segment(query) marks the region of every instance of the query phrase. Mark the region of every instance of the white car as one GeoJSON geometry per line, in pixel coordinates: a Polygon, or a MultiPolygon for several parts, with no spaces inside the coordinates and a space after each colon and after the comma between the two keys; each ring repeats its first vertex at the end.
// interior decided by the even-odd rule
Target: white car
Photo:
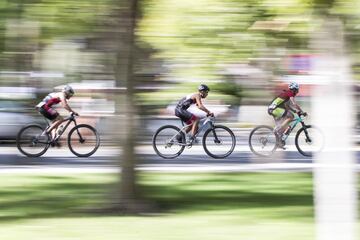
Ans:
{"type": "Polygon", "coordinates": [[[20,104],[10,101],[0,101],[0,140],[15,140],[18,132],[24,125],[38,121],[35,117],[31,116],[28,114],[24,113],[24,107],[20,104]]]}

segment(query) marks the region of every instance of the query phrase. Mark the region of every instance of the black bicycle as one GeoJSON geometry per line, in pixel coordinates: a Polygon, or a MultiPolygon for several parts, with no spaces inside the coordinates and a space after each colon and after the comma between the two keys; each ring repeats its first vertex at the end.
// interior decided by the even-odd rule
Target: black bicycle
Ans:
{"type": "Polygon", "coordinates": [[[271,156],[280,145],[281,147],[281,141],[285,141],[299,122],[303,126],[298,130],[295,136],[295,144],[298,151],[304,156],[311,157],[313,153],[318,152],[322,150],[324,145],[324,136],[322,132],[317,128],[313,126],[305,124],[304,120],[305,116],[300,113],[294,119],[289,126],[290,128],[280,137],[274,133],[274,129],[270,126],[262,125],[255,128],[251,131],[249,138],[249,147],[253,153],[259,156],[271,156]]]}
{"type": "Polygon", "coordinates": [[[47,133],[47,129],[50,127],[48,120],[46,128],[38,124],[31,124],[23,127],[19,132],[17,136],[17,147],[21,153],[29,157],[38,157],[42,155],[47,151],[50,146],[55,146],[59,144],[59,140],[62,135],[71,123],[74,123],[75,126],[69,131],[67,139],[68,147],[72,153],[79,157],[88,157],[94,154],[97,150],[100,144],[100,137],[95,128],[89,125],[85,124],[77,124],[76,119],[77,114],[71,113],[71,115],[65,118],[63,124],[65,124],[61,132],[57,134],[56,138],[52,138],[51,134],[47,133]]]}
{"type": "Polygon", "coordinates": [[[186,147],[191,148],[196,138],[199,134],[204,128],[209,127],[205,131],[202,140],[202,144],[205,151],[208,155],[214,158],[225,158],[230,155],[233,151],[235,147],[236,141],[235,136],[231,130],[225,126],[221,125],[215,125],[215,117],[206,117],[203,124],[200,128],[192,141],[188,142],[186,140],[186,134],[185,130],[191,125],[184,125],[181,129],[176,126],[170,125],[166,125],[159,128],[154,135],[152,141],[155,152],[161,157],[168,159],[175,158],[179,156],[183,151],[186,147]]]}

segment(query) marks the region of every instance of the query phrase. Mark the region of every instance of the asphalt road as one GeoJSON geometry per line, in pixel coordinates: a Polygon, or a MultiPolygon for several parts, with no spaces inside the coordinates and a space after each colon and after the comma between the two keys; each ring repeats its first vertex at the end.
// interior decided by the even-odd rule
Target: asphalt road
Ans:
{"type": "MultiPolygon", "coordinates": [[[[224,171],[229,172],[236,171],[310,171],[318,165],[313,163],[313,159],[303,156],[290,146],[287,151],[279,150],[272,156],[267,158],[257,157],[248,150],[246,146],[237,146],[234,152],[227,159],[214,159],[206,155],[201,146],[195,146],[190,149],[186,149],[182,155],[175,159],[164,159],[157,156],[151,146],[148,145],[137,148],[139,159],[137,165],[137,169],[147,171],[160,171],[177,172],[181,171],[192,172],[209,172],[224,171]]],[[[4,173],[23,172],[43,172],[56,171],[73,172],[114,172],[118,171],[117,165],[121,158],[117,156],[122,152],[119,149],[110,147],[101,147],[92,157],[86,158],[79,158],[75,156],[65,147],[59,149],[55,148],[50,148],[44,156],[36,158],[29,158],[21,155],[15,147],[4,146],[0,146],[0,172],[4,173]]],[[[352,149],[356,157],[358,165],[360,166],[360,150],[352,149]]]]}

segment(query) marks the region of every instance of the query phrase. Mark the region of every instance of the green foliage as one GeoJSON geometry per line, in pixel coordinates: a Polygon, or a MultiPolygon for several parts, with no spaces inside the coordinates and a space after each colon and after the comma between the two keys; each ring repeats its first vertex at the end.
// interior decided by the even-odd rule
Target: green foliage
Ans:
{"type": "Polygon", "coordinates": [[[211,92],[215,92],[232,97],[230,104],[239,105],[242,97],[243,97],[243,94],[241,86],[237,84],[230,81],[226,81],[228,82],[221,82],[215,83],[210,85],[211,91],[211,92]]]}
{"type": "Polygon", "coordinates": [[[264,13],[261,8],[253,1],[232,1],[204,0],[196,1],[186,0],[182,1],[170,0],[158,0],[154,1],[146,1],[143,6],[144,17],[139,24],[138,36],[143,41],[150,44],[155,49],[159,51],[156,57],[164,58],[175,64],[184,64],[184,67],[180,67],[174,71],[175,75],[188,77],[203,78],[213,78],[217,70],[222,68],[218,64],[237,62],[256,55],[257,50],[264,44],[263,34],[258,32],[249,32],[247,30],[253,23],[256,18],[261,18],[264,13]]]}

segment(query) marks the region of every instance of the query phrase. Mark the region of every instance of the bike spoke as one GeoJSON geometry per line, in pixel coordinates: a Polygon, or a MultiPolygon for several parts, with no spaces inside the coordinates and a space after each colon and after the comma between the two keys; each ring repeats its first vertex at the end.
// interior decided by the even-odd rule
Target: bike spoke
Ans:
{"type": "Polygon", "coordinates": [[[183,152],[185,142],[185,138],[183,134],[178,132],[180,131],[177,127],[173,126],[166,126],[164,127],[159,129],[157,133],[154,135],[153,142],[153,146],[158,155],[164,158],[174,158],[181,154],[182,150],[183,152]]]}
{"type": "Polygon", "coordinates": [[[306,156],[312,156],[312,154],[321,151],[324,145],[324,137],[322,133],[319,129],[312,127],[310,128],[302,129],[297,136],[296,143],[298,149],[300,153],[306,156]]]}
{"type": "Polygon", "coordinates": [[[17,145],[20,151],[23,153],[28,156],[39,156],[43,154],[46,150],[48,146],[49,142],[49,135],[45,134],[43,134],[43,129],[39,126],[33,125],[35,126],[30,126],[26,127],[20,131],[17,141],[17,145]]]}
{"type": "Polygon", "coordinates": [[[206,153],[212,157],[217,158],[224,158],[231,154],[234,149],[235,145],[235,138],[233,134],[230,129],[227,128],[222,126],[215,126],[215,128],[208,131],[204,134],[203,144],[205,149],[206,153]]]}
{"type": "Polygon", "coordinates": [[[177,133],[175,130],[167,130],[160,133],[159,133],[156,139],[156,145],[159,151],[160,151],[165,155],[173,155],[177,153],[180,149],[181,147],[174,139],[177,133]]]}
{"type": "Polygon", "coordinates": [[[270,156],[275,150],[277,146],[277,140],[272,128],[271,127],[263,126],[264,127],[260,127],[256,128],[251,132],[249,141],[250,149],[256,154],[262,156],[270,156]]]}
{"type": "Polygon", "coordinates": [[[99,144],[99,138],[96,132],[91,126],[83,125],[79,125],[69,133],[69,137],[68,141],[70,149],[70,150],[78,156],[82,157],[91,155],[98,148],[99,144]]]}

